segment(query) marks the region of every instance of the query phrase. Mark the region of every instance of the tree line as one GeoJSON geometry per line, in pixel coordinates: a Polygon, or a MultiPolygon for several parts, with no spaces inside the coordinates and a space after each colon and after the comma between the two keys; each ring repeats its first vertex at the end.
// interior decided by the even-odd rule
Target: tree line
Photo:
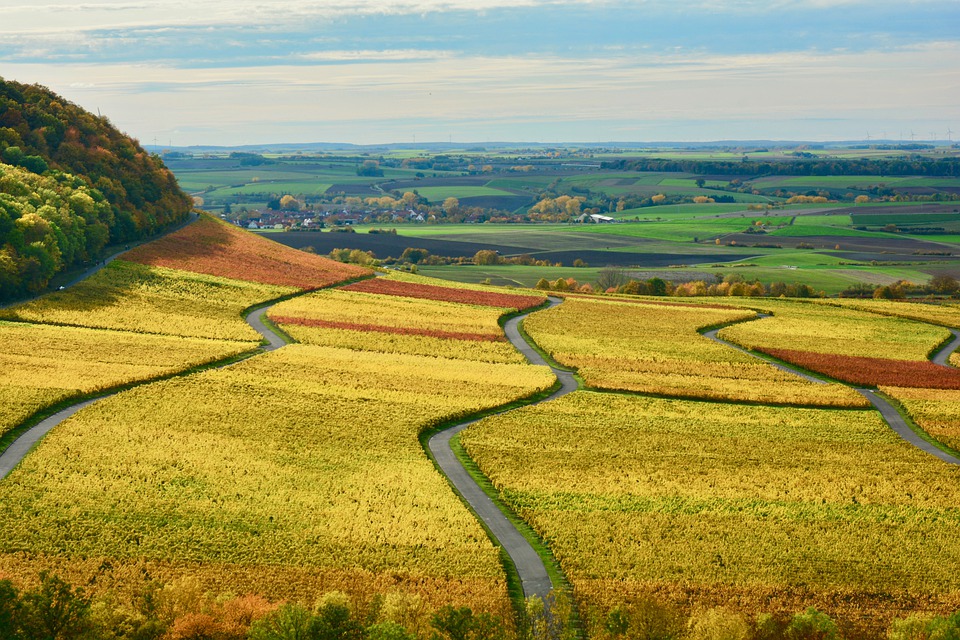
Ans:
{"type": "Polygon", "coordinates": [[[0,275],[0,301],[42,289],[55,272],[99,259],[105,246],[145,238],[186,219],[192,207],[192,199],[179,188],[174,177],[158,157],[147,153],[138,143],[113,127],[106,118],[95,116],[41,86],[20,84],[0,78],[0,275]]]}

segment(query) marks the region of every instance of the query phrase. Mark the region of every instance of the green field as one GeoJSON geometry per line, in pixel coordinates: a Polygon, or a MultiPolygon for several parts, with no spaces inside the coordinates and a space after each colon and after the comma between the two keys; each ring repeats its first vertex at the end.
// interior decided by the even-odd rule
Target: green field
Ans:
{"type": "Polygon", "coordinates": [[[460,199],[464,198],[486,196],[511,196],[515,194],[487,186],[449,186],[447,187],[421,187],[416,190],[418,194],[428,199],[430,202],[441,203],[446,199],[452,197],[460,199]]]}

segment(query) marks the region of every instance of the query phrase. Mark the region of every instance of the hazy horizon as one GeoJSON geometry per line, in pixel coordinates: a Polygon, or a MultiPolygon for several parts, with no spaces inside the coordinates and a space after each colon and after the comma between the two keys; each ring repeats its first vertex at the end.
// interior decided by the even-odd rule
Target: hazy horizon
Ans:
{"type": "Polygon", "coordinates": [[[541,0],[469,2],[465,0],[225,1],[96,0],[78,5],[7,0],[0,35],[0,77],[43,85],[104,116],[143,143],[163,146],[289,144],[301,141],[359,144],[380,144],[469,140],[471,145],[510,140],[539,142],[786,140],[815,142],[878,139],[912,141],[946,140],[960,124],[956,98],[960,93],[960,4],[943,0],[816,0],[667,2],[660,0],[541,0]]]}

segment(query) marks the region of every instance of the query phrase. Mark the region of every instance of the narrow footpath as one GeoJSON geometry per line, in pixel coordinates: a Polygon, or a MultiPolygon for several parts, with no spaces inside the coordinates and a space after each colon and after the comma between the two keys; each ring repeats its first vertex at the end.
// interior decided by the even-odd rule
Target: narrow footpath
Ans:
{"type": "Polygon", "coordinates": [[[936,364],[943,366],[950,366],[949,359],[952,353],[960,347],[960,331],[953,329],[949,329],[953,335],[953,340],[952,340],[939,350],[931,357],[931,361],[936,364]]]}
{"type": "MultiPolygon", "coordinates": [[[[134,247],[156,240],[179,230],[198,220],[200,216],[195,212],[191,212],[186,220],[178,226],[169,229],[162,234],[132,243],[125,248],[114,253],[104,258],[98,263],[73,275],[70,280],[59,287],[61,290],[69,288],[85,280],[103,269],[113,261],[134,247]]],[[[0,305],[0,309],[4,309],[29,302],[55,291],[51,288],[30,297],[13,301],[0,305]]]]}
{"type": "MultiPolygon", "coordinates": [[[[853,387],[877,409],[888,426],[905,441],[917,448],[949,464],[960,465],[960,459],[943,451],[917,434],[893,405],[871,389],[853,387]]],[[[828,384],[824,380],[814,377],[787,365],[769,360],[754,352],[717,337],[718,328],[701,334],[712,340],[735,349],[772,365],[783,371],[799,376],[809,381],[822,384],[828,384]]],[[[932,363],[948,367],[949,356],[960,346],[960,332],[950,329],[955,338],[932,357],[932,363]]],[[[758,314],[758,320],[770,316],[766,314],[758,314]]]]}
{"type": "MultiPolygon", "coordinates": [[[[520,579],[525,597],[537,596],[544,599],[554,587],[539,555],[493,501],[474,480],[452,450],[451,443],[452,438],[478,420],[473,420],[454,425],[432,436],[428,442],[428,447],[438,466],[486,526],[513,561],[520,579]]],[[[562,385],[551,395],[527,406],[552,400],[577,390],[579,385],[571,372],[555,368],[545,361],[539,353],[523,339],[518,325],[529,313],[511,318],[503,327],[507,338],[527,359],[531,364],[549,366],[562,385]]],[[[562,300],[550,297],[550,307],[558,305],[562,300]]]]}
{"type": "MultiPolygon", "coordinates": [[[[83,400],[64,409],[44,419],[23,433],[6,448],[0,455],[0,480],[4,479],[23,459],[32,449],[49,431],[81,410],[118,393],[114,392],[94,398],[83,400]]],[[[259,349],[261,353],[275,350],[285,345],[286,341],[264,323],[263,317],[273,304],[251,311],[245,318],[248,324],[259,333],[267,343],[259,349]]],[[[140,384],[148,384],[154,380],[145,380],[140,384]]],[[[231,362],[225,366],[229,366],[236,362],[231,362]]]]}

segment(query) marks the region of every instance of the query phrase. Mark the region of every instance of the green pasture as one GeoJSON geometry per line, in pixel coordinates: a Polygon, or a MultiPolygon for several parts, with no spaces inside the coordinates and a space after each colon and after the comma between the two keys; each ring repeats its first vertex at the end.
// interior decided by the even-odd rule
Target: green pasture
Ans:
{"type": "Polygon", "coordinates": [[[890,237],[889,233],[861,231],[847,227],[809,224],[798,225],[795,221],[794,225],[786,226],[771,231],[766,235],[778,237],[832,236],[843,237],[890,237]]]}
{"type": "Polygon", "coordinates": [[[615,236],[623,236],[637,238],[646,238],[676,242],[693,242],[695,238],[699,241],[718,236],[745,231],[751,224],[751,220],[735,218],[716,218],[712,219],[699,219],[688,222],[678,221],[648,222],[617,224],[585,225],[577,229],[584,234],[590,233],[615,236]]]}
{"type": "Polygon", "coordinates": [[[793,226],[819,226],[842,227],[848,227],[852,225],[852,221],[850,216],[845,214],[837,214],[835,215],[825,214],[823,215],[799,215],[794,218],[793,226]]]}
{"type": "Polygon", "coordinates": [[[219,188],[206,193],[205,197],[215,198],[239,195],[265,194],[286,195],[321,195],[329,189],[331,183],[301,182],[267,182],[261,181],[238,187],[219,188]]]}
{"type": "MultiPolygon", "coordinates": [[[[696,178],[664,178],[658,183],[662,186],[681,187],[697,189],[702,189],[696,183],[696,178]]],[[[710,188],[723,187],[727,185],[726,181],[707,180],[704,184],[704,188],[710,188]]]]}
{"type": "Polygon", "coordinates": [[[484,185],[487,187],[497,189],[509,189],[533,192],[544,188],[553,182],[556,178],[552,176],[530,175],[525,175],[521,177],[500,177],[492,179],[484,185]]]}
{"type": "Polygon", "coordinates": [[[515,194],[498,189],[485,186],[432,186],[430,187],[421,187],[416,189],[417,193],[431,202],[441,203],[447,198],[451,197],[458,198],[462,198],[486,196],[514,196],[515,194]]]}
{"type": "Polygon", "coordinates": [[[864,175],[864,176],[778,176],[760,178],[752,182],[757,188],[772,189],[782,188],[795,190],[799,188],[809,188],[846,189],[861,190],[881,184],[890,187],[960,187],[960,179],[953,177],[917,177],[864,175]]]}
{"type": "Polygon", "coordinates": [[[853,225],[876,225],[880,226],[890,224],[913,224],[911,225],[942,223],[960,221],[960,214],[956,213],[907,213],[864,214],[860,214],[856,213],[852,214],[853,225]]]}
{"type": "Polygon", "coordinates": [[[748,211],[743,204],[729,203],[708,203],[704,204],[688,203],[687,204],[665,205],[629,209],[619,212],[613,212],[604,214],[614,218],[630,220],[637,218],[644,220],[650,220],[658,218],[666,220],[699,219],[737,212],[743,212],[746,218],[752,215],[763,215],[765,212],[753,211],[748,211]]]}
{"type": "MultiPolygon", "coordinates": [[[[726,264],[695,265],[691,267],[623,269],[627,276],[642,279],[657,277],[678,283],[690,280],[693,274],[709,283],[716,280],[717,274],[721,278],[736,274],[749,281],[760,280],[767,287],[773,282],[784,282],[788,284],[803,283],[830,296],[858,283],[874,285],[890,284],[902,279],[917,283],[928,282],[930,275],[912,267],[815,265],[804,266],[787,262],[781,265],[767,265],[750,266],[757,260],[750,260],[750,265],[726,264]]],[[[419,266],[419,274],[458,282],[477,283],[488,281],[496,285],[523,287],[533,287],[542,277],[553,282],[558,278],[575,278],[580,284],[595,283],[602,269],[590,267],[581,268],[565,267],[540,267],[513,265],[478,266],[471,265],[419,266]]]]}

